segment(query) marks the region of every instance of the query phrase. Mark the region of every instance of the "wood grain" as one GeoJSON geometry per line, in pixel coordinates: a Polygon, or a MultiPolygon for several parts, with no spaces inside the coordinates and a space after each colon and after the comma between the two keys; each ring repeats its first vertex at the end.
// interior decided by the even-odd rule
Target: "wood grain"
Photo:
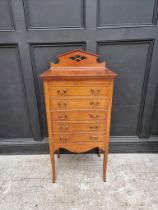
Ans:
{"type": "Polygon", "coordinates": [[[107,110],[102,110],[104,111],[94,109],[92,110],[76,110],[78,111],[71,110],[67,110],[63,111],[59,110],[53,110],[51,113],[51,120],[56,121],[79,121],[77,122],[83,121],[81,122],[85,121],[92,122],[92,121],[96,122],[102,120],[106,120],[107,114],[107,110]]]}
{"type": "Polygon", "coordinates": [[[50,104],[50,109],[53,110],[55,109],[60,110],[77,109],[107,109],[108,105],[108,101],[107,97],[103,99],[97,98],[75,98],[71,99],[65,98],[64,99],[60,97],[60,100],[58,96],[58,99],[51,99],[49,100],[50,104]]]}
{"type": "Polygon", "coordinates": [[[81,132],[75,133],[67,133],[69,132],[64,133],[60,132],[62,133],[54,134],[53,136],[53,140],[54,142],[63,143],[84,143],[82,144],[89,142],[93,143],[93,144],[97,142],[105,142],[105,133],[103,132],[98,132],[82,133],[81,132]]]}
{"type": "Polygon", "coordinates": [[[52,127],[53,133],[70,132],[91,132],[96,131],[96,132],[100,131],[104,131],[106,127],[106,123],[103,122],[105,121],[96,122],[96,123],[91,122],[87,123],[79,122],[72,123],[68,122],[58,122],[58,121],[55,123],[52,122],[52,127]]]}
{"type": "Polygon", "coordinates": [[[88,87],[84,86],[80,86],[77,88],[72,87],[62,86],[55,87],[49,86],[50,97],[53,96],[51,97],[58,96],[56,97],[61,96],[95,96],[93,97],[98,96],[107,96],[108,94],[108,86],[99,86],[95,87],[97,86],[92,87],[94,86],[88,87]]]}

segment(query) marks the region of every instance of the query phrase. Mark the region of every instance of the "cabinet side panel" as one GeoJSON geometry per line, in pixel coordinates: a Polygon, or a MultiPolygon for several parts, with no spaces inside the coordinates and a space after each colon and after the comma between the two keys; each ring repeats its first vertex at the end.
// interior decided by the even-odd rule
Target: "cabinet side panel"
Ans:
{"type": "Polygon", "coordinates": [[[111,122],[111,116],[112,106],[113,92],[114,80],[111,80],[110,84],[109,85],[108,101],[108,105],[107,118],[107,122],[106,126],[107,125],[105,133],[105,139],[106,137],[105,142],[105,151],[107,151],[108,153],[109,141],[110,130],[111,122]]]}
{"type": "Polygon", "coordinates": [[[54,152],[53,151],[53,147],[52,134],[51,118],[50,111],[49,96],[49,91],[48,82],[46,81],[44,81],[44,93],[45,99],[46,115],[47,119],[48,133],[48,137],[49,145],[50,153],[54,152]]]}

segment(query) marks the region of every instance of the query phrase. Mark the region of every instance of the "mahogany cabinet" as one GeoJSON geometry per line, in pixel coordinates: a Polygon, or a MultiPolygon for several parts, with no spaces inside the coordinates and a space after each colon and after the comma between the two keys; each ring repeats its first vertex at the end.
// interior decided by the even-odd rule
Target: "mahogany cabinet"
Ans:
{"type": "Polygon", "coordinates": [[[44,84],[44,89],[45,101],[47,117],[49,140],[50,155],[52,170],[52,178],[55,183],[55,164],[54,155],[57,151],[59,156],[59,149],[63,148],[72,152],[79,153],[85,152],[94,148],[97,148],[100,155],[100,150],[104,151],[103,170],[103,180],[106,181],[106,174],[108,151],[109,141],[110,125],[112,102],[114,80],[117,75],[106,67],[106,62],[97,63],[98,55],[94,54],[76,49],[78,50],[71,51],[58,56],[58,63],[50,63],[50,69],[41,74],[40,76],[44,84]]]}

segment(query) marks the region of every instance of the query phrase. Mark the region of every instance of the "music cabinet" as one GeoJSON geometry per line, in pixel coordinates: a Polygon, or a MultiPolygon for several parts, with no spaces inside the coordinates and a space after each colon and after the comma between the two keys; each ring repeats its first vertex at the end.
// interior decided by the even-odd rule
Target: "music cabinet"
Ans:
{"type": "Polygon", "coordinates": [[[106,173],[109,141],[110,125],[112,102],[114,80],[117,76],[115,73],[108,69],[105,62],[97,62],[98,55],[77,49],[57,56],[58,62],[56,63],[50,63],[50,69],[41,74],[40,76],[43,81],[44,87],[45,102],[48,128],[50,155],[52,170],[52,179],[55,183],[55,164],[54,155],[56,151],[59,157],[59,149],[62,148],[75,153],[80,153],[88,151],[96,147],[100,156],[100,150],[104,151],[103,166],[103,180],[106,181],[106,173]]]}

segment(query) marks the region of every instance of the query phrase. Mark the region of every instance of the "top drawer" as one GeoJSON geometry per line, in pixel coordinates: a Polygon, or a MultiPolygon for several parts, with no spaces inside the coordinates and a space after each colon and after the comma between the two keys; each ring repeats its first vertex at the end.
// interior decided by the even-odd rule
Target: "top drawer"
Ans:
{"type": "Polygon", "coordinates": [[[108,94],[108,87],[106,86],[91,87],[85,86],[73,87],[56,87],[50,86],[49,89],[50,97],[53,96],[51,97],[66,96],[107,96],[108,94]]]}

